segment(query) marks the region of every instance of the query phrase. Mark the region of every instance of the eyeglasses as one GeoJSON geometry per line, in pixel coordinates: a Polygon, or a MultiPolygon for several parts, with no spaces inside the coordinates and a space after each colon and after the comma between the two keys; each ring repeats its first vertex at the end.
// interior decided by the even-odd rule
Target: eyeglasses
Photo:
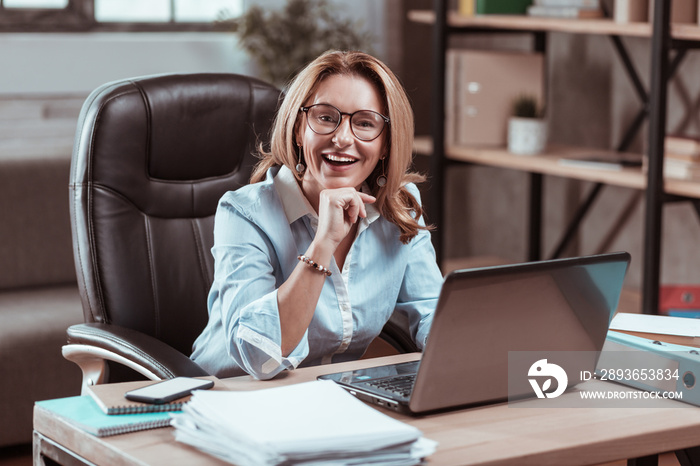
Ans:
{"type": "Polygon", "coordinates": [[[382,132],[385,126],[390,123],[390,119],[377,112],[369,110],[361,110],[351,113],[342,112],[334,106],[327,104],[316,104],[306,107],[301,107],[299,111],[307,113],[307,122],[311,130],[320,135],[325,135],[333,133],[340,125],[343,115],[349,116],[350,126],[352,132],[355,137],[363,141],[371,141],[377,138],[382,132]]]}

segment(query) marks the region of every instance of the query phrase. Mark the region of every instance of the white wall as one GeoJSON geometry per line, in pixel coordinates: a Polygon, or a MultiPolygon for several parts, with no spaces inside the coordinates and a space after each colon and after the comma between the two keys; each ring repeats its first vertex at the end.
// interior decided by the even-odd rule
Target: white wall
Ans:
{"type": "Polygon", "coordinates": [[[85,94],[103,83],[129,77],[167,72],[249,72],[249,64],[245,54],[236,47],[237,40],[232,34],[218,33],[153,33],[127,34],[119,33],[23,34],[0,34],[0,61],[7,72],[0,73],[0,94],[37,94],[48,93],[71,94],[85,94]]]}
{"type": "MultiPolygon", "coordinates": [[[[254,70],[246,53],[237,46],[238,41],[235,35],[226,33],[13,33],[0,35],[0,61],[3,71],[0,75],[0,94],[41,94],[48,93],[71,94],[86,94],[96,87],[106,82],[129,77],[168,72],[235,72],[250,75],[254,70]]],[[[385,32],[385,0],[353,0],[351,5],[341,0],[333,0],[342,15],[361,21],[378,39],[374,50],[383,60],[390,40],[385,32]]],[[[285,3],[280,0],[249,0],[248,3],[258,3],[264,6],[278,7],[285,3]]]]}

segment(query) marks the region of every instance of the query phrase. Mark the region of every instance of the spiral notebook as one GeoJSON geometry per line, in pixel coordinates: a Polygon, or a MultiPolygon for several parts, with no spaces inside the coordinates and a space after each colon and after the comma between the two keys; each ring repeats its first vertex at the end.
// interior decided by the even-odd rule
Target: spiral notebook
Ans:
{"type": "Polygon", "coordinates": [[[159,412],[135,414],[128,414],[115,416],[106,414],[99,407],[92,397],[86,395],[40,401],[35,403],[35,409],[44,409],[52,412],[59,417],[79,428],[95,436],[102,437],[143,430],[170,426],[171,420],[171,413],[165,412],[159,412]]]}
{"type": "MultiPolygon", "coordinates": [[[[168,412],[181,410],[184,404],[190,400],[191,396],[180,398],[164,404],[151,404],[128,400],[124,396],[126,392],[132,390],[153,384],[158,382],[150,381],[133,381],[126,382],[87,386],[86,391],[95,401],[105,414],[116,415],[133,414],[155,412],[168,412]]],[[[216,391],[227,390],[226,386],[217,378],[213,376],[200,377],[200,378],[214,381],[214,386],[210,389],[216,391]]]]}

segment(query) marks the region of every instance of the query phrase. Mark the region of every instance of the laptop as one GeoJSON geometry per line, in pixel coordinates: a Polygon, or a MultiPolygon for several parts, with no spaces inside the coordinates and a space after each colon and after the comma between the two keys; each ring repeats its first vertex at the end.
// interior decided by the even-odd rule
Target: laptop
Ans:
{"type": "MultiPolygon", "coordinates": [[[[570,388],[577,383],[579,370],[594,371],[607,334],[609,325],[618,303],[630,257],[626,252],[453,271],[445,277],[427,343],[419,361],[395,364],[323,375],[317,378],[333,380],[362,400],[401,412],[419,414],[503,401],[510,398],[534,396],[533,388],[524,373],[520,384],[508,381],[510,351],[511,357],[552,352],[574,352],[578,360],[566,368],[570,388]]],[[[529,367],[534,361],[525,361],[529,367]]]]}

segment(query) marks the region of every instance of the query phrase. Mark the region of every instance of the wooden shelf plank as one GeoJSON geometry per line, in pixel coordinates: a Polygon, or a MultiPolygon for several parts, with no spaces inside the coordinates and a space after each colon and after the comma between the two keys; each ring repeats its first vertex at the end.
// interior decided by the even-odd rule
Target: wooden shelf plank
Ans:
{"type": "MultiPolygon", "coordinates": [[[[448,25],[454,28],[477,29],[503,29],[529,31],[562,32],[595,35],[612,35],[642,37],[652,37],[652,27],[650,23],[618,23],[611,19],[573,19],[538,17],[523,15],[486,15],[464,16],[455,11],[449,11],[448,16],[448,25]]],[[[671,28],[671,35],[674,39],[687,40],[700,40],[700,26],[693,24],[673,24],[671,28]]],[[[413,10],[408,13],[409,20],[419,23],[431,24],[435,22],[434,12],[429,10],[413,10]]]]}
{"type": "Polygon", "coordinates": [[[665,186],[665,193],[670,194],[700,199],[700,183],[692,181],[681,180],[679,179],[666,178],[664,182],[665,186]]]}
{"type": "Polygon", "coordinates": [[[557,145],[549,145],[544,153],[529,156],[511,154],[504,148],[477,148],[447,147],[447,159],[461,161],[544,174],[571,178],[620,186],[637,189],[644,189],[646,185],[646,179],[640,168],[623,168],[619,171],[590,168],[573,167],[560,164],[559,159],[567,158],[601,157],[612,153],[609,151],[557,145]]]}
{"type": "MultiPolygon", "coordinates": [[[[528,156],[511,154],[504,148],[476,148],[450,146],[446,147],[446,158],[450,160],[517,170],[548,175],[558,176],[587,181],[642,190],[646,188],[647,182],[646,176],[641,168],[623,168],[619,171],[590,168],[585,168],[566,166],[559,163],[560,158],[579,158],[611,155],[618,153],[606,150],[558,145],[551,144],[544,153],[528,156]]],[[[665,183],[665,192],[671,194],[700,199],[700,183],[676,179],[666,178],[665,183]]],[[[432,144],[429,137],[416,137],[413,150],[421,154],[430,154],[432,150],[432,144]]]]}

